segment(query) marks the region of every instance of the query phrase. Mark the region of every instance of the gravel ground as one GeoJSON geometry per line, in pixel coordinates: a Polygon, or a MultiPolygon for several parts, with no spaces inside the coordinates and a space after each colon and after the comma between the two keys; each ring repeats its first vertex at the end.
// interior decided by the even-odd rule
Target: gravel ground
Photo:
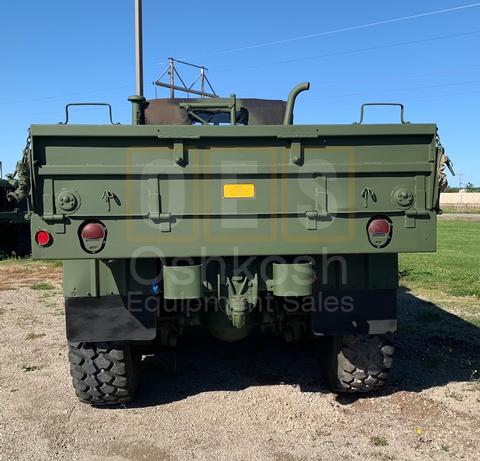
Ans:
{"type": "Polygon", "coordinates": [[[392,380],[385,390],[373,397],[363,398],[342,397],[328,392],[319,376],[317,363],[318,345],[307,343],[288,345],[266,338],[255,338],[236,344],[219,343],[199,333],[189,336],[176,351],[145,357],[142,363],[143,381],[137,403],[118,408],[98,409],[77,402],[70,384],[67,362],[60,277],[61,269],[52,266],[14,264],[0,266],[0,460],[81,459],[135,460],[232,459],[300,460],[307,459],[480,459],[480,383],[479,379],[480,337],[478,328],[462,319],[464,304],[470,320],[478,321],[479,311],[478,298],[426,299],[402,289],[399,294],[401,326],[397,339],[397,356],[392,380]]]}

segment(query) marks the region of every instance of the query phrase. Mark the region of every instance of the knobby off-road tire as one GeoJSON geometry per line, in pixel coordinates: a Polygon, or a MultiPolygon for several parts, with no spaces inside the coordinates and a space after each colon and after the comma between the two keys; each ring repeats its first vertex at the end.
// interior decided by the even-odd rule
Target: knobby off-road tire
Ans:
{"type": "Polygon", "coordinates": [[[332,391],[340,393],[362,393],[374,391],[384,386],[388,377],[392,364],[394,349],[392,342],[392,335],[388,334],[378,335],[371,335],[360,334],[356,335],[337,336],[329,338],[327,349],[323,362],[323,371],[328,384],[332,391]]]}
{"type": "Polygon", "coordinates": [[[102,405],[125,403],[130,401],[134,398],[138,382],[138,366],[139,358],[131,345],[123,343],[99,343],[69,342],[69,352],[70,372],[73,380],[73,384],[77,397],[83,402],[97,406],[102,405]]]}

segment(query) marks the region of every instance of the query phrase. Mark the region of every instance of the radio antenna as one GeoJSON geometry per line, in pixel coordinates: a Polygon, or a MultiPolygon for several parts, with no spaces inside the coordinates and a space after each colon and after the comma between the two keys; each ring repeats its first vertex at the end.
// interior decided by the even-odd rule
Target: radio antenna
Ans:
{"type": "Polygon", "coordinates": [[[217,98],[218,96],[214,90],[206,74],[208,70],[205,66],[201,66],[183,61],[170,57],[168,60],[168,66],[159,78],[153,82],[154,85],[170,89],[170,98],[175,98],[175,91],[178,91],[203,97],[217,98]],[[198,69],[198,75],[190,85],[187,85],[178,70],[176,64],[196,69],[198,69]],[[163,82],[162,79],[167,78],[168,76],[168,82],[163,82]],[[198,89],[195,88],[196,85],[198,89]]]}

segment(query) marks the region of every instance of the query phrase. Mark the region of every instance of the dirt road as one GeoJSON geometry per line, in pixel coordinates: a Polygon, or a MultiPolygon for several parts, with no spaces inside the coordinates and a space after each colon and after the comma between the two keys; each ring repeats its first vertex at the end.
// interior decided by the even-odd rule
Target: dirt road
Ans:
{"type": "Polygon", "coordinates": [[[66,459],[151,460],[216,459],[234,460],[383,459],[480,459],[480,419],[480,337],[478,328],[460,318],[464,306],[470,318],[480,316],[477,298],[447,298],[437,301],[444,309],[405,291],[400,292],[400,329],[394,375],[388,388],[375,397],[357,399],[337,396],[328,392],[319,376],[317,362],[318,347],[307,344],[288,345],[269,339],[255,339],[231,345],[219,343],[203,335],[201,347],[190,336],[177,351],[143,359],[143,382],[137,403],[114,409],[97,409],[77,402],[71,387],[67,364],[60,279],[61,268],[37,265],[1,265],[0,270],[0,460],[66,459]]]}

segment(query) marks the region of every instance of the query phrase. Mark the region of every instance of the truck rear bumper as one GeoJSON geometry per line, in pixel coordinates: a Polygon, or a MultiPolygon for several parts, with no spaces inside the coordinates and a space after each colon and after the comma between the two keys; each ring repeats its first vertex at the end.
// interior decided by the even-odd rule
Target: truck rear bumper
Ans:
{"type": "MultiPolygon", "coordinates": [[[[284,329],[289,327],[288,319],[300,320],[306,328],[310,322],[312,333],[317,336],[328,336],[354,334],[382,334],[395,332],[397,327],[396,312],[396,289],[358,289],[356,290],[317,290],[311,296],[286,298],[277,297],[274,305],[282,306],[281,311],[274,309],[263,311],[271,305],[257,305],[257,316],[253,313],[249,318],[264,319],[254,326],[260,327],[267,318],[271,324],[284,329]]],[[[142,295],[128,296],[114,296],[65,298],[67,337],[69,341],[80,342],[125,341],[153,341],[157,336],[157,329],[162,329],[162,321],[168,320],[170,327],[176,332],[184,322],[181,301],[177,301],[179,309],[171,309],[167,319],[163,317],[161,306],[165,301],[159,297],[142,295]]],[[[210,311],[207,303],[199,303],[200,311],[196,311],[197,325],[202,325],[208,328],[212,326],[208,320],[210,311]]],[[[252,326],[249,320],[241,329],[250,330],[252,326]]],[[[226,324],[232,331],[236,330],[225,317],[226,324]]],[[[219,311],[222,317],[227,314],[219,311]]]]}

